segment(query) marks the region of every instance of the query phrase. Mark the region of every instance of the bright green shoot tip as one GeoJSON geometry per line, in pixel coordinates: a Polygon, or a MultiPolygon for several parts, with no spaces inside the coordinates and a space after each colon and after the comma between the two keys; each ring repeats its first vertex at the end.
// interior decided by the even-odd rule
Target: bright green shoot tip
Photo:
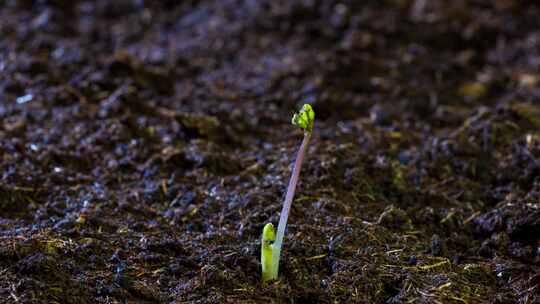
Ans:
{"type": "Polygon", "coordinates": [[[311,133],[313,129],[314,120],[315,116],[315,113],[312,108],[310,104],[304,104],[302,108],[299,112],[294,114],[292,118],[292,124],[297,126],[305,130],[306,131],[311,133]]]}
{"type": "Polygon", "coordinates": [[[292,124],[304,129],[304,136],[295,161],[291,177],[288,184],[287,191],[280,216],[279,224],[276,232],[273,225],[270,223],[266,224],[263,230],[261,249],[262,276],[263,282],[273,280],[277,280],[279,271],[280,254],[288,218],[295,192],[296,186],[298,182],[301,166],[309,145],[313,129],[315,114],[312,108],[309,104],[305,104],[300,111],[293,116],[292,120],[292,124]]]}

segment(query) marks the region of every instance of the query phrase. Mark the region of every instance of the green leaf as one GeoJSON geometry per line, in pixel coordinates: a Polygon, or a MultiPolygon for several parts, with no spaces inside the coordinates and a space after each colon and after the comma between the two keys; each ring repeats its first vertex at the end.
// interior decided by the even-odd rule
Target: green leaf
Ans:
{"type": "Polygon", "coordinates": [[[261,255],[262,275],[262,279],[264,282],[277,279],[277,273],[273,273],[274,268],[273,265],[273,243],[276,237],[274,227],[270,222],[264,226],[263,230],[261,246],[261,255]]]}
{"type": "Polygon", "coordinates": [[[306,131],[311,133],[313,128],[315,113],[312,108],[310,104],[304,104],[302,108],[299,112],[294,114],[292,118],[292,124],[297,126],[306,131]]]}

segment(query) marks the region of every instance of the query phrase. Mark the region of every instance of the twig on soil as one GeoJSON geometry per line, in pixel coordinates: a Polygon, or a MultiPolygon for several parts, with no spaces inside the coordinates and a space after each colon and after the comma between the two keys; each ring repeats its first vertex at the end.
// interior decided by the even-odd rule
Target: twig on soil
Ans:
{"type": "Polygon", "coordinates": [[[10,289],[11,289],[10,293],[10,297],[12,297],[16,303],[19,303],[20,301],[20,299],[16,296],[14,292],[15,292],[16,288],[14,284],[10,284],[10,289]]]}
{"type": "Polygon", "coordinates": [[[305,259],[306,261],[310,261],[319,259],[323,258],[327,256],[327,254],[322,254],[314,256],[306,258],[305,259]]]}

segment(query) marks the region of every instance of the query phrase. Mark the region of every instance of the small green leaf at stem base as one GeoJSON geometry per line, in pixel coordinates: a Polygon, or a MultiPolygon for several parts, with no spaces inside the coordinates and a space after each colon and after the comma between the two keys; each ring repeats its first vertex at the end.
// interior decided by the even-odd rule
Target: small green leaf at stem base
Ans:
{"type": "Polygon", "coordinates": [[[274,273],[273,269],[276,269],[273,266],[273,243],[275,240],[275,231],[274,227],[270,222],[264,226],[263,231],[261,243],[261,258],[262,274],[262,278],[263,282],[277,279],[277,273],[274,273]]]}

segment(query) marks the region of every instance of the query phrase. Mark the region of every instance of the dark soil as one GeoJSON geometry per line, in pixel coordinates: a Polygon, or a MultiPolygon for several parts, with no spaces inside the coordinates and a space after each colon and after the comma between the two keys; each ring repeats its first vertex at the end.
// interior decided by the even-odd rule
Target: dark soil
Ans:
{"type": "Polygon", "coordinates": [[[0,0],[0,302],[5,303],[477,303],[540,303],[540,5],[537,1],[423,0],[325,0],[105,1],[0,0]],[[264,223],[277,221],[301,132],[290,125],[291,114],[304,103],[312,103],[317,114],[313,139],[289,220],[279,281],[265,286],[260,282],[259,239],[264,223]]]}

